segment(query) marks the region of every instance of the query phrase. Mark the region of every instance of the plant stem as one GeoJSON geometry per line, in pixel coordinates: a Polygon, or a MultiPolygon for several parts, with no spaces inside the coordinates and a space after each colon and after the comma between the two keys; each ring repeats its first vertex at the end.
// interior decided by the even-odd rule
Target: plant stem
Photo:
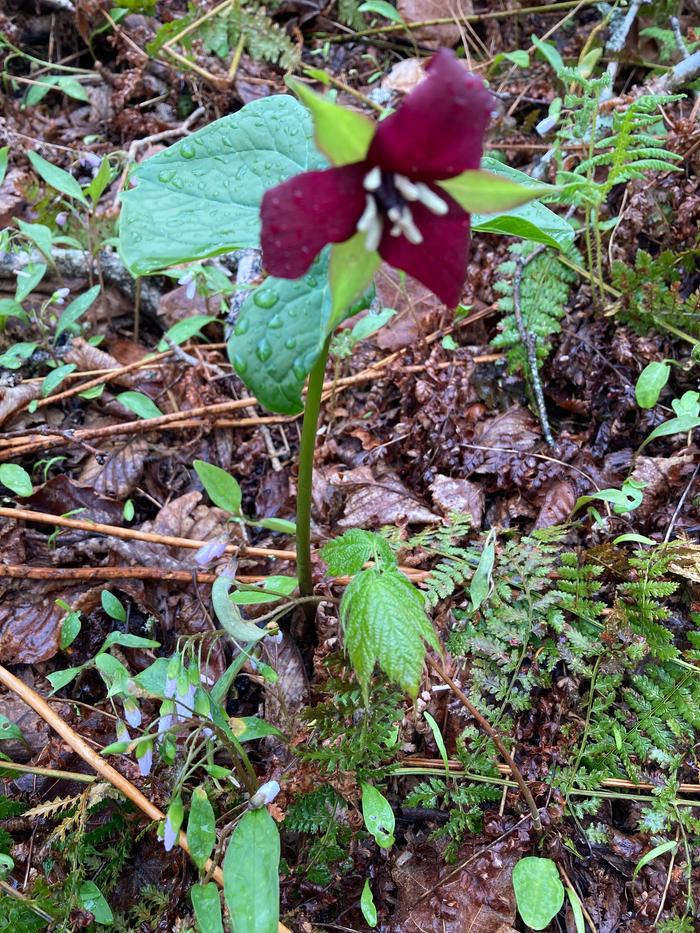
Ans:
{"type": "Polygon", "coordinates": [[[325,369],[331,340],[329,335],[316,362],[311,370],[308,383],[300,446],[297,500],[296,527],[296,536],[297,574],[300,597],[306,597],[313,595],[313,588],[311,558],[311,513],[313,468],[317,427],[324,382],[325,369]]]}
{"type": "Polygon", "coordinates": [[[511,771],[511,775],[517,783],[527,804],[532,819],[533,827],[537,832],[541,832],[542,827],[538,808],[528,785],[500,736],[487,720],[471,702],[466,695],[440,665],[428,656],[428,664],[450,689],[476,721],[480,729],[491,739],[511,771]]]}

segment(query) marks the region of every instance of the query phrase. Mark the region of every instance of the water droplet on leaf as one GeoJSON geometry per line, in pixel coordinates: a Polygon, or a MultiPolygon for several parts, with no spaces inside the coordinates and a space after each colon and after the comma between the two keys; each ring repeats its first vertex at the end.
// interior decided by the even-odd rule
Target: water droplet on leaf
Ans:
{"type": "Polygon", "coordinates": [[[183,142],[180,147],[179,152],[182,158],[189,160],[194,158],[196,155],[196,149],[193,143],[187,142],[183,142]]]}
{"type": "Polygon", "coordinates": [[[268,309],[274,306],[278,300],[278,295],[272,288],[263,288],[257,290],[254,294],[253,299],[255,304],[259,307],[268,309]]]}
{"type": "Polygon", "coordinates": [[[258,343],[256,349],[256,355],[260,362],[265,362],[271,358],[272,354],[272,348],[268,340],[264,336],[258,343]]]}

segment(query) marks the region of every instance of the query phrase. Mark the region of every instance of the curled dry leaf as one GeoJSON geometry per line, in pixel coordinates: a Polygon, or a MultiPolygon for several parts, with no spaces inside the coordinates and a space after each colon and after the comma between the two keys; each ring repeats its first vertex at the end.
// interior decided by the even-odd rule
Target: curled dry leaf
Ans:
{"type": "Polygon", "coordinates": [[[388,470],[376,477],[368,466],[361,466],[338,476],[333,484],[349,491],[345,506],[344,516],[338,523],[341,528],[359,527],[372,529],[385,524],[428,523],[439,521],[439,517],[421,504],[395,474],[388,470]]]}
{"type": "Polygon", "coordinates": [[[442,313],[443,307],[434,295],[414,279],[403,275],[394,269],[383,266],[376,278],[376,286],[377,298],[382,306],[394,309],[397,313],[386,326],[381,329],[373,339],[381,349],[392,351],[414,344],[431,331],[442,313]]]}
{"type": "Polygon", "coordinates": [[[60,587],[34,583],[30,590],[20,581],[9,586],[0,588],[0,662],[4,664],[33,664],[48,660],[56,654],[59,646],[60,624],[66,613],[64,609],[56,605],[56,600],[61,599],[77,611],[88,613],[99,605],[102,588],[60,587]]]}
{"type": "Polygon", "coordinates": [[[475,451],[469,459],[469,470],[476,470],[481,473],[491,473],[498,472],[504,462],[509,459],[508,451],[531,452],[540,440],[540,431],[534,418],[527,410],[516,406],[478,424],[474,434],[473,443],[485,449],[475,451]]]}
{"type": "Polygon", "coordinates": [[[562,480],[554,483],[546,492],[534,525],[534,529],[541,529],[565,522],[571,513],[575,504],[577,496],[574,484],[567,480],[562,480]]]}
{"type": "MultiPolygon", "coordinates": [[[[299,715],[309,700],[309,687],[303,660],[300,652],[295,642],[287,633],[283,633],[281,642],[276,643],[267,638],[263,643],[264,658],[278,673],[279,679],[274,685],[266,684],[264,715],[265,720],[287,735],[295,735],[300,727],[299,715]]],[[[291,757],[288,743],[271,736],[266,742],[270,751],[283,760],[291,757]]]]}
{"type": "MultiPolygon", "coordinates": [[[[82,338],[78,337],[73,339],[70,349],[64,357],[64,363],[74,363],[79,372],[88,372],[96,370],[107,370],[120,368],[123,364],[110,354],[90,344],[82,338]]],[[[140,370],[136,373],[126,373],[109,380],[114,384],[124,387],[133,387],[147,379],[149,375],[146,370],[140,370]]]]}
{"type": "Polygon", "coordinates": [[[694,469],[696,458],[693,453],[666,457],[638,457],[631,478],[636,481],[645,483],[643,501],[635,512],[636,519],[646,520],[657,511],[661,500],[675,508],[676,501],[680,498],[685,482],[694,469]]]}
{"type": "Polygon", "coordinates": [[[102,446],[108,448],[108,452],[103,451],[106,459],[100,464],[96,458],[91,458],[80,473],[80,481],[91,486],[97,493],[114,496],[122,500],[128,497],[140,481],[150,446],[146,440],[138,436],[125,444],[116,442],[102,446]]]}
{"type": "Polygon", "coordinates": [[[479,529],[482,523],[484,510],[484,493],[479,485],[464,479],[455,479],[442,475],[436,475],[434,480],[430,487],[436,508],[447,518],[451,513],[469,514],[472,519],[472,524],[475,529],[479,529]]]}
{"type": "Polygon", "coordinates": [[[41,391],[40,383],[25,383],[12,387],[6,387],[0,386],[0,425],[13,414],[23,408],[32,400],[39,398],[41,391]]]}
{"type": "MultiPolygon", "coordinates": [[[[51,729],[47,723],[15,694],[2,694],[0,698],[0,710],[7,719],[21,730],[26,740],[26,744],[17,739],[4,740],[1,747],[4,754],[14,761],[22,763],[27,761],[35,756],[43,750],[51,737],[51,729]]],[[[61,714],[66,715],[68,711],[68,707],[62,705],[61,714]]]]}
{"type": "Polygon", "coordinates": [[[408,58],[396,62],[381,82],[381,86],[385,89],[395,91],[401,94],[406,94],[413,90],[416,86],[425,76],[424,60],[417,58],[408,58]]]}

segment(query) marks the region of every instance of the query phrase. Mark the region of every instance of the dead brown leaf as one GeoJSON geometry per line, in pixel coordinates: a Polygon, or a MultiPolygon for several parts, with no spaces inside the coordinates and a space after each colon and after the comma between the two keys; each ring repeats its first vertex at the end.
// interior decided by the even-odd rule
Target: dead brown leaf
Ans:
{"type": "MultiPolygon", "coordinates": [[[[458,9],[461,14],[469,15],[473,13],[473,6],[470,0],[460,3],[455,3],[453,8],[443,0],[398,0],[397,8],[407,22],[423,22],[429,20],[446,18],[458,9]]],[[[455,15],[455,24],[440,24],[427,26],[411,31],[416,40],[429,48],[437,49],[442,46],[452,47],[460,41],[461,32],[455,15]]]]}
{"type": "Polygon", "coordinates": [[[670,457],[652,457],[638,456],[631,477],[634,481],[647,483],[643,491],[643,500],[635,513],[636,518],[646,521],[658,508],[660,499],[670,503],[675,489],[676,498],[680,497],[684,480],[693,472],[696,457],[692,454],[683,454],[670,457]]]}
{"type": "Polygon", "coordinates": [[[378,333],[373,339],[381,349],[392,351],[413,345],[431,331],[443,311],[443,307],[434,295],[414,279],[402,276],[398,271],[383,266],[376,280],[377,297],[382,306],[394,309],[398,313],[378,333]]]}
{"type": "Polygon", "coordinates": [[[95,457],[84,466],[79,478],[80,482],[89,485],[98,493],[114,496],[122,500],[128,497],[140,480],[149,450],[148,442],[140,437],[137,437],[125,444],[119,442],[103,444],[103,452],[106,458],[103,463],[99,463],[95,457]]]}
{"type": "Polygon", "coordinates": [[[64,587],[33,582],[31,589],[20,581],[0,589],[0,662],[7,664],[33,664],[48,660],[56,654],[59,646],[60,624],[67,611],[56,604],[56,599],[61,599],[77,611],[88,613],[99,605],[102,588],[64,587]]]}
{"type": "Polygon", "coordinates": [[[534,525],[534,529],[540,529],[563,523],[570,515],[574,507],[577,496],[573,483],[567,480],[556,481],[547,491],[534,525]]]}
{"type": "Polygon", "coordinates": [[[381,86],[386,89],[395,91],[401,94],[406,94],[413,90],[425,76],[425,60],[417,58],[408,58],[399,61],[393,65],[391,69],[381,82],[381,86]]]}
{"type": "Polygon", "coordinates": [[[439,517],[426,508],[408,489],[394,473],[388,470],[376,476],[368,466],[361,466],[336,476],[333,485],[348,491],[344,514],[338,523],[343,528],[357,527],[374,528],[385,524],[430,523],[439,521],[439,517]]]}
{"type": "Polygon", "coordinates": [[[0,386],[0,425],[13,414],[23,408],[31,401],[39,397],[41,393],[40,383],[22,383],[19,385],[11,387],[6,387],[0,386]]]}
{"type": "Polygon", "coordinates": [[[91,486],[80,484],[72,480],[65,474],[60,474],[38,487],[26,501],[34,510],[60,515],[81,510],[76,517],[106,524],[121,524],[123,513],[122,504],[113,499],[100,495],[98,491],[91,486]]]}
{"type": "Polygon", "coordinates": [[[447,476],[437,474],[430,488],[435,506],[446,518],[452,513],[469,514],[472,519],[472,524],[475,529],[479,529],[482,523],[484,510],[484,493],[479,485],[464,479],[453,479],[447,476]]]}
{"type": "MultiPolygon", "coordinates": [[[[79,371],[86,372],[97,370],[119,369],[123,364],[110,354],[90,344],[82,338],[78,337],[73,339],[70,349],[64,357],[64,363],[74,363],[79,371]]],[[[112,383],[125,387],[132,387],[142,382],[150,376],[147,370],[139,370],[138,373],[128,373],[109,379],[112,383]]]]}

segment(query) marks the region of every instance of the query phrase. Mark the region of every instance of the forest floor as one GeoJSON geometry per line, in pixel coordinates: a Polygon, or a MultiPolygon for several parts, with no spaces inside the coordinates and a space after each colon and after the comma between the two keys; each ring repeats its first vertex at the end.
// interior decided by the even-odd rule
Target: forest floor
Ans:
{"type": "MultiPolygon", "coordinates": [[[[368,879],[380,930],[399,932],[529,930],[517,908],[513,867],[526,855],[552,859],[570,898],[545,929],[683,933],[700,929],[700,488],[694,430],[700,423],[696,352],[700,336],[698,69],[675,78],[700,44],[697,2],[525,4],[525,0],[449,4],[443,0],[8,0],[0,12],[0,146],[9,146],[0,190],[0,670],[10,672],[88,746],[82,753],[0,677],[0,931],[97,929],[101,922],[119,931],[196,930],[189,893],[198,871],[180,848],[167,852],[150,822],[104,778],[95,781],[88,753],[111,765],[155,807],[166,810],[176,787],[187,798],[196,784],[205,784],[225,838],[242,794],[221,776],[231,762],[214,749],[196,777],[183,777],[197,743],[177,732],[170,749],[156,749],[149,774],[132,751],[107,757],[93,755],[118,739],[117,665],[132,679],[166,657],[197,657],[203,684],[219,683],[235,655],[227,641],[208,637],[217,627],[210,593],[217,572],[231,554],[201,555],[202,543],[227,541],[242,583],[294,575],[294,521],[301,418],[268,413],[234,375],[224,341],[235,288],[258,285],[263,274],[241,252],[134,282],[115,250],[121,193],[133,166],[207,124],[265,96],[286,93],[285,73],[322,69],[339,102],[371,116],[396,104],[422,77],[426,58],[439,46],[452,46],[489,83],[497,109],[487,134],[486,154],[550,184],[598,151],[612,154],[584,175],[605,193],[599,203],[574,195],[548,207],[571,222],[576,238],[565,250],[475,231],[463,300],[455,314],[413,280],[382,269],[376,280],[376,306],[397,312],[367,339],[353,340],[354,318],[336,341],[327,372],[313,487],[313,547],[354,528],[385,532],[401,567],[425,591],[454,690],[427,666],[413,702],[378,672],[366,707],[343,649],[338,608],[344,581],[331,578],[316,549],[313,582],[321,599],[313,625],[303,614],[282,621],[282,641],[264,642],[258,661],[244,659],[223,702],[231,723],[259,717],[281,731],[244,744],[259,782],[276,780],[282,787],[269,809],[281,831],[281,919],[293,931],[366,930],[372,912],[359,904],[368,879]],[[234,475],[250,524],[234,523],[208,497],[193,461],[211,463],[234,475]],[[369,780],[382,790],[396,815],[395,844],[382,849],[363,826],[359,786],[369,780]],[[506,742],[538,806],[539,832],[513,775],[459,700],[460,686],[506,742]],[[30,150],[67,172],[83,190],[101,178],[84,207],[28,160],[30,150]],[[60,313],[96,285],[95,300],[70,323],[60,313]],[[491,553],[486,593],[476,594],[475,567],[491,553]],[[634,101],[674,93],[654,100],[643,123],[634,101]]],[[[159,703],[140,692],[135,737],[158,721],[159,703]]],[[[243,606],[253,621],[269,606],[243,606]]]]}

